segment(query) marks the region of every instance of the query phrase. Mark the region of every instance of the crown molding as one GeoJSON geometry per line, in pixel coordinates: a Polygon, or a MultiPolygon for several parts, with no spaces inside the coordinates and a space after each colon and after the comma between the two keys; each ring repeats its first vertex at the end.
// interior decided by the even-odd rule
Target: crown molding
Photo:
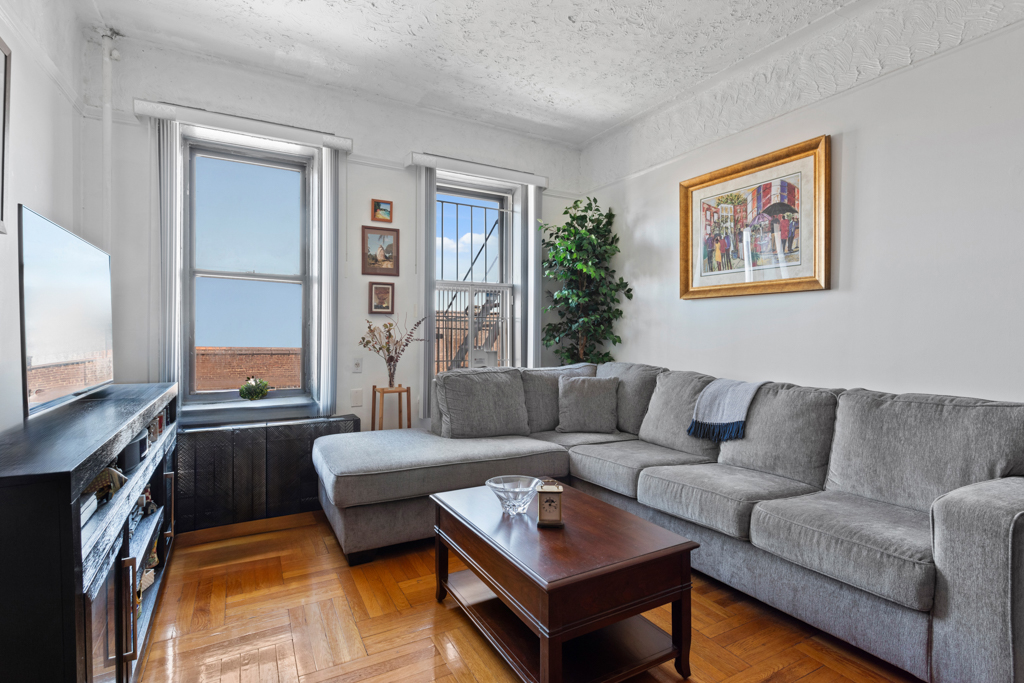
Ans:
{"type": "Polygon", "coordinates": [[[583,186],[596,189],[645,173],[706,145],[941,55],[982,38],[1015,28],[1024,17],[1024,2],[1003,3],[999,0],[869,0],[865,6],[835,13],[842,21],[831,21],[829,29],[815,34],[809,41],[731,74],[685,100],[670,103],[625,126],[598,137],[582,151],[580,167],[591,172],[580,181],[583,186]]]}

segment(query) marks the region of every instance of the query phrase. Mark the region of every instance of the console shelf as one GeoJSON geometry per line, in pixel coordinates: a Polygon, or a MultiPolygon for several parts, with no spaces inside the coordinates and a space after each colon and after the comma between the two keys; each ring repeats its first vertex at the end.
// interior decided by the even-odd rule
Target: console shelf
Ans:
{"type": "Polygon", "coordinates": [[[0,563],[0,601],[4,606],[4,618],[0,624],[0,661],[4,662],[4,679],[83,683],[101,680],[136,681],[171,546],[178,407],[176,383],[161,384],[113,385],[30,418],[22,425],[0,433],[0,544],[28,560],[0,563]],[[161,414],[167,423],[159,439],[147,449],[146,457],[127,476],[125,484],[81,526],[79,498],[95,477],[113,462],[124,447],[161,414]],[[154,583],[143,595],[136,620],[130,566],[132,557],[142,570],[156,538],[159,563],[154,583]],[[148,485],[157,511],[141,519],[131,517],[139,497],[148,485]]]}

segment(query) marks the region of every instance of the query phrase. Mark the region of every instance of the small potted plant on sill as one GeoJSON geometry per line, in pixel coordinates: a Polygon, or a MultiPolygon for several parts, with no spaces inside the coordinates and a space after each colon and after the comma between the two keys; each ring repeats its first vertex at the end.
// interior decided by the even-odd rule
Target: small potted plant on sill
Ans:
{"type": "Polygon", "coordinates": [[[261,399],[267,396],[269,392],[269,385],[265,380],[254,377],[247,377],[245,383],[240,387],[239,394],[241,398],[252,401],[261,399]]]}
{"type": "Polygon", "coordinates": [[[368,320],[368,330],[360,340],[359,345],[382,357],[385,361],[387,367],[389,380],[389,388],[395,388],[395,375],[399,361],[403,354],[411,343],[424,340],[414,336],[416,331],[426,318],[422,318],[406,331],[402,331],[397,322],[393,320],[378,327],[368,320]]]}

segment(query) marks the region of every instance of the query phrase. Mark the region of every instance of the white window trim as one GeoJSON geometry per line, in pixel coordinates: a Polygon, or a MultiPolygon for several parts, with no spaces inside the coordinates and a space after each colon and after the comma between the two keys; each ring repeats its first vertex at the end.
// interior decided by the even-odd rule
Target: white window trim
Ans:
{"type": "Polygon", "coordinates": [[[187,275],[185,245],[187,212],[183,205],[188,141],[201,141],[204,145],[257,146],[285,156],[306,156],[314,161],[316,226],[307,251],[311,265],[308,288],[313,322],[308,333],[310,359],[307,380],[308,396],[294,396],[250,402],[242,400],[210,403],[182,400],[183,424],[214,424],[330,416],[335,413],[337,385],[337,307],[339,260],[339,235],[347,235],[346,211],[347,157],[352,148],[352,140],[327,134],[182,107],[135,100],[136,115],[150,117],[157,128],[161,241],[161,324],[160,381],[179,381],[182,395],[188,395],[188,364],[183,362],[189,346],[183,335],[182,298],[187,290],[182,286],[187,275]]]}

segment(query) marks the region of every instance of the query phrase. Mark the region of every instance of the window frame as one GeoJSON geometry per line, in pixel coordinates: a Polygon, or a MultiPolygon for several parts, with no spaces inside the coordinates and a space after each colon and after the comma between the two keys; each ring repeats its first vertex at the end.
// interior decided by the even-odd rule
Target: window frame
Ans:
{"type": "MultiPolygon", "coordinates": [[[[499,206],[498,210],[501,221],[499,228],[499,242],[502,248],[499,282],[495,283],[469,281],[464,279],[450,282],[460,282],[466,284],[478,284],[482,285],[493,284],[504,285],[511,284],[512,251],[511,232],[510,226],[513,213],[512,205],[513,201],[513,193],[512,189],[505,191],[494,188],[489,189],[467,184],[461,185],[439,180],[436,184],[435,193],[435,212],[437,202],[443,201],[436,197],[442,194],[451,196],[462,197],[498,202],[499,206]]],[[[435,282],[446,282],[437,276],[435,272],[434,277],[435,282]]],[[[437,229],[442,226],[435,226],[435,237],[437,229]]],[[[442,275],[443,273],[443,254],[442,256],[442,275]]]]}
{"type": "MultiPolygon", "coordinates": [[[[504,358],[506,364],[499,367],[516,367],[516,358],[514,353],[520,297],[514,282],[513,273],[514,251],[513,232],[515,189],[510,187],[490,187],[445,178],[436,180],[434,198],[435,206],[442,201],[438,195],[472,198],[498,202],[498,210],[501,219],[499,241],[502,249],[499,282],[478,282],[466,279],[448,280],[438,278],[438,273],[434,272],[433,280],[428,284],[432,297],[436,297],[439,289],[466,290],[472,307],[477,290],[503,291],[507,301],[506,328],[502,342],[505,348],[499,354],[499,358],[504,358]]],[[[436,355],[436,317],[438,313],[435,307],[432,313],[432,342],[435,352],[431,353],[428,365],[431,380],[439,371],[437,367],[439,361],[436,355]]],[[[467,350],[466,367],[472,367],[472,342],[467,350]]],[[[474,319],[470,319],[467,335],[475,338],[474,319]]],[[[435,224],[435,241],[439,230],[444,238],[442,225],[435,224]]]]}
{"type": "Polygon", "coordinates": [[[204,404],[222,404],[220,407],[271,408],[278,404],[296,406],[316,404],[312,391],[316,369],[316,355],[311,345],[313,321],[319,310],[312,296],[312,280],[313,260],[319,256],[312,247],[319,239],[319,185],[320,151],[314,148],[221,131],[189,127],[182,135],[182,158],[186,165],[183,175],[182,228],[183,232],[182,295],[182,352],[183,374],[189,383],[183,389],[183,403],[198,407],[204,404]],[[259,402],[243,401],[236,390],[196,391],[195,319],[195,288],[197,276],[260,281],[296,283],[302,285],[302,313],[301,388],[273,390],[259,402]],[[300,275],[246,274],[229,271],[214,271],[196,268],[195,189],[196,158],[200,156],[294,170],[301,172],[302,199],[300,237],[300,275]]]}

